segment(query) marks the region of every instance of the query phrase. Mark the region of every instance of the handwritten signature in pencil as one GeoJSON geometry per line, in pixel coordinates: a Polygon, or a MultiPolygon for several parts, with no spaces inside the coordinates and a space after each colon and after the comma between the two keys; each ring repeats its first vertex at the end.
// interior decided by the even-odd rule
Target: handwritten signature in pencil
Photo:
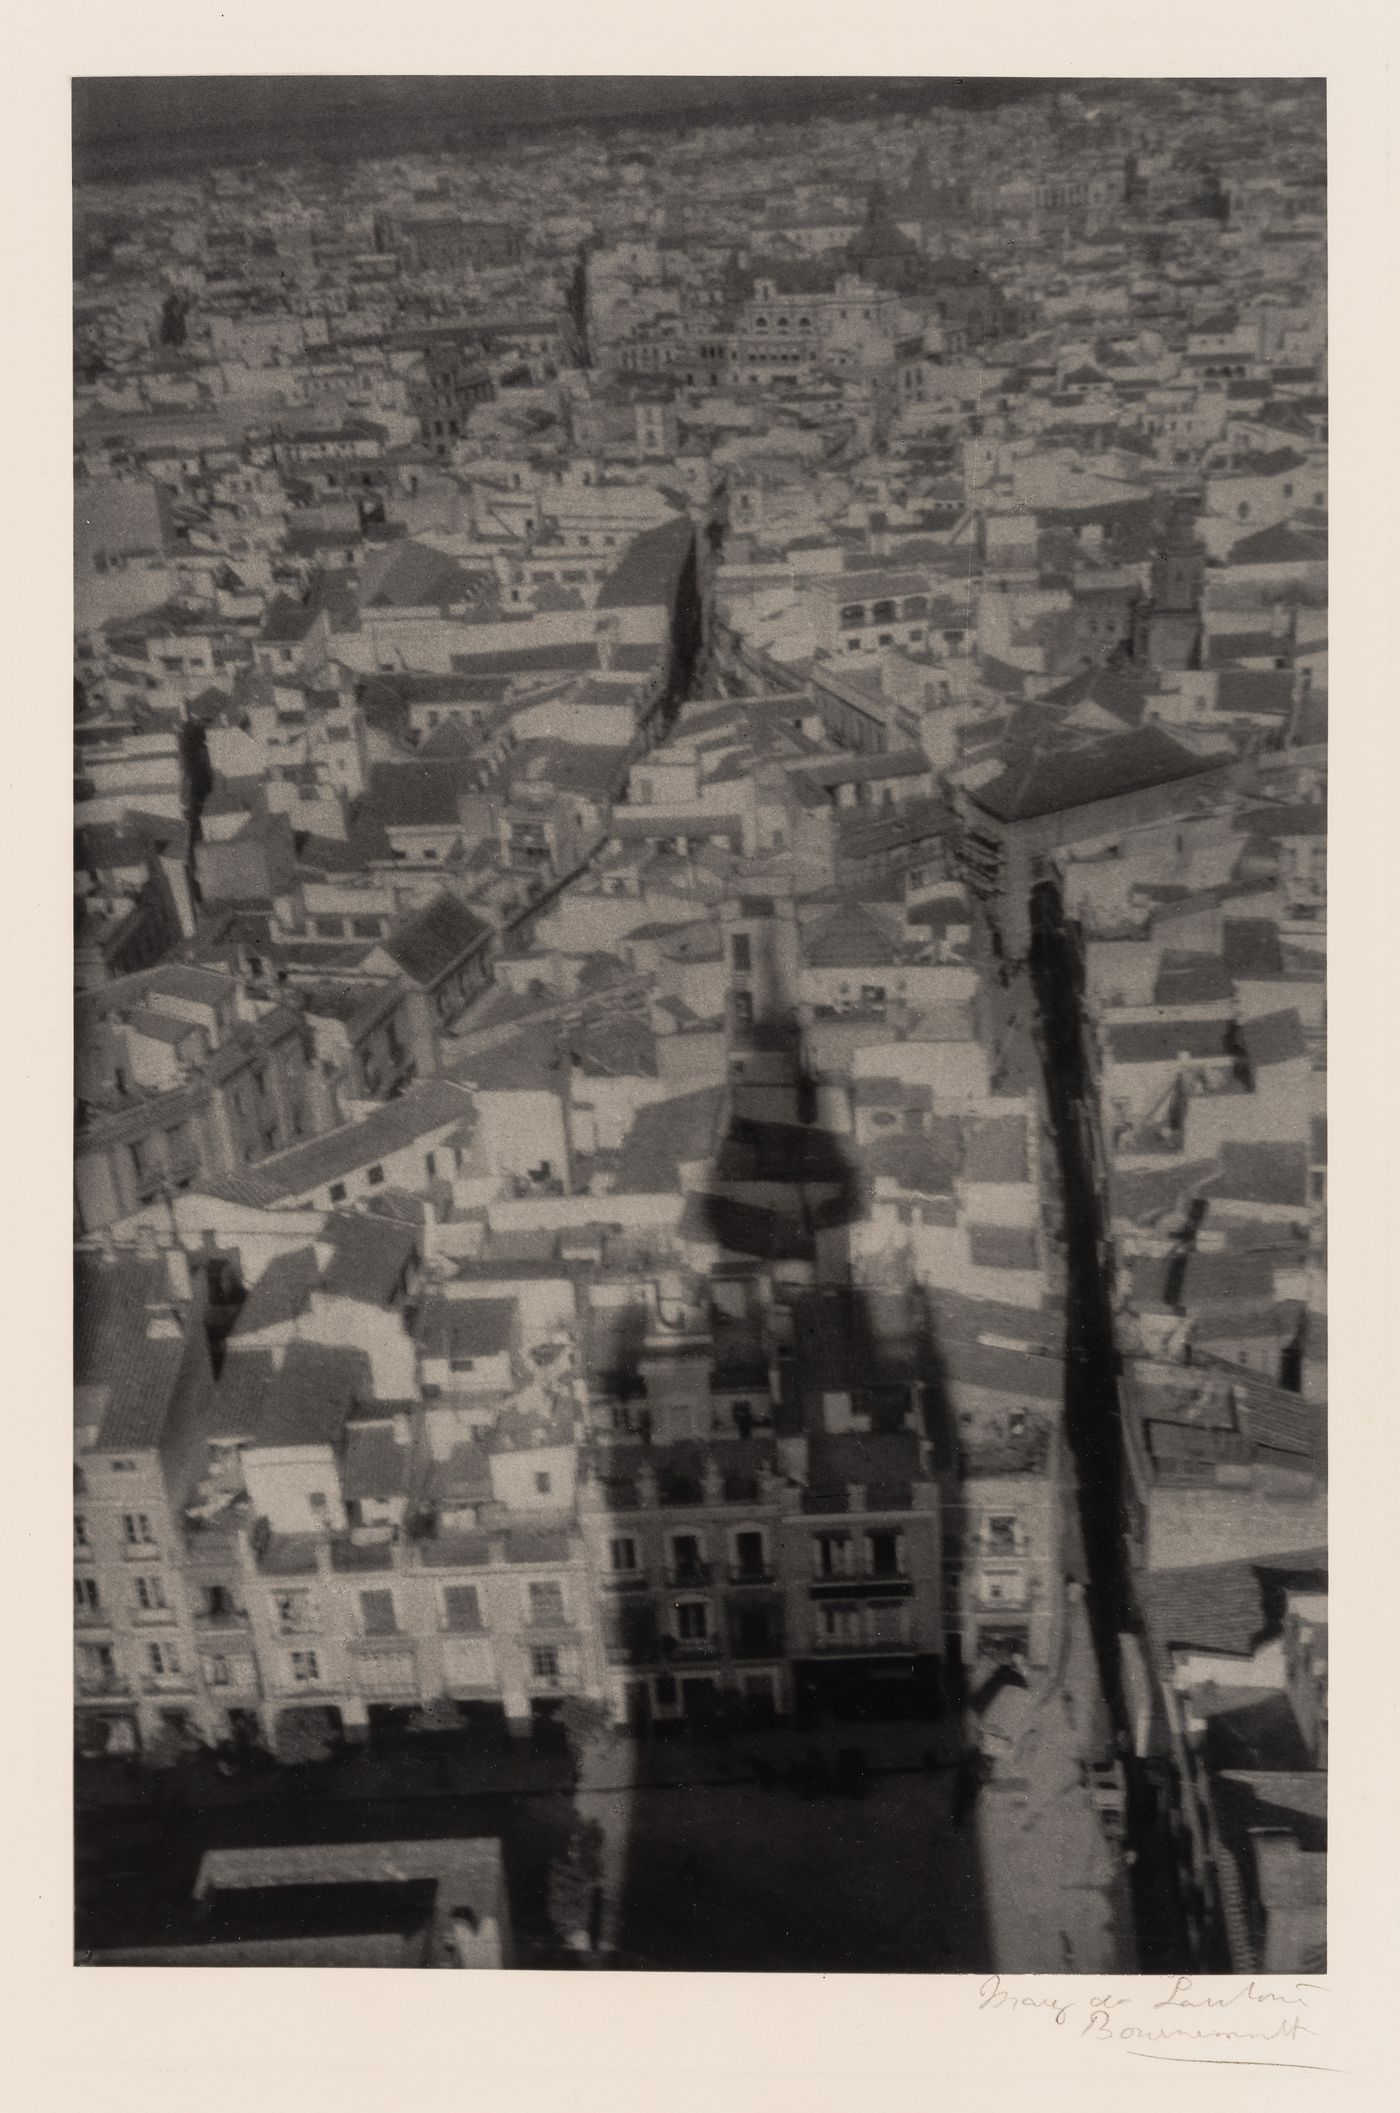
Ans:
{"type": "Polygon", "coordinates": [[[1283,2048],[1302,2039],[1321,2036],[1305,2015],[1328,1993],[1322,1983],[1293,1979],[1265,1987],[1256,1978],[1200,1986],[1191,1976],[1179,1975],[1128,1994],[1110,1990],[1071,1997],[1017,1989],[993,1974],[979,1984],[978,2011],[1042,2014],[1057,2028],[1098,2043],[1117,2043],[1130,2052],[1147,2053],[1162,2043],[1177,2043],[1176,2058],[1214,2059],[1212,2054],[1189,2055],[1194,2043],[1232,2043],[1268,2043],[1283,2048]]]}

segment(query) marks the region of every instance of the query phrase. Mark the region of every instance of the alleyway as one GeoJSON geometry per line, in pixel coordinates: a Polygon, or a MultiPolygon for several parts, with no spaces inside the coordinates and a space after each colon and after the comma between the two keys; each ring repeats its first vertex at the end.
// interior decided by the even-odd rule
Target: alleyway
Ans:
{"type": "Polygon", "coordinates": [[[1081,1762],[1102,1756],[1110,1738],[1082,1592],[1071,1586],[1067,1605],[1065,1646],[1060,1667],[1032,1696],[1026,1729],[979,1799],[977,1824],[991,1943],[997,1970],[1004,1973],[1133,1972],[1136,1964],[1124,1867],[1107,1838],[1082,1777],[1081,1762]]]}

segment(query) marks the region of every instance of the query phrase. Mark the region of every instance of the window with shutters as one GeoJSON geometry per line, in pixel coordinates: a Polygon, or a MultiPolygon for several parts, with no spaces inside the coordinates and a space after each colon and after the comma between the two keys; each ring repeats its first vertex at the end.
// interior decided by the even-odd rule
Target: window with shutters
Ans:
{"type": "Polygon", "coordinates": [[[566,1619],[562,1586],[555,1582],[532,1582],[528,1588],[529,1619],[532,1625],[551,1625],[561,1623],[566,1619]]]}
{"type": "Polygon", "coordinates": [[[903,1573],[902,1536],[895,1530],[874,1530],[867,1535],[867,1573],[874,1577],[897,1577],[903,1573]]]}
{"type": "Polygon", "coordinates": [[[275,1622],[283,1633],[296,1633],[313,1629],[316,1625],[314,1599],[309,1589],[297,1588],[274,1594],[272,1602],[275,1622]]]}
{"type": "Polygon", "coordinates": [[[360,1596],[361,1621],[363,1633],[368,1636],[384,1636],[396,1634],[398,1629],[393,1591],[376,1589],[361,1591],[360,1596]]]}
{"type": "Polygon", "coordinates": [[[847,1578],[854,1574],[854,1550],[850,1536],[845,1532],[816,1535],[813,1542],[813,1556],[814,1574],[819,1578],[847,1578]]]}
{"type": "Polygon", "coordinates": [[[447,1631],[460,1634],[480,1633],[483,1627],[477,1587],[460,1585],[445,1587],[442,1594],[442,1608],[443,1626],[447,1631]]]}

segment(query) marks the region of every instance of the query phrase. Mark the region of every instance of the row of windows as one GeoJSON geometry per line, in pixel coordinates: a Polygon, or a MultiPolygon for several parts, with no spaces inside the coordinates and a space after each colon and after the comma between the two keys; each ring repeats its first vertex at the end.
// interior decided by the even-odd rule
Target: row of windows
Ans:
{"type": "Polygon", "coordinates": [[[912,1614],[907,1602],[875,1603],[845,1603],[822,1606],[817,1612],[814,1640],[817,1648],[837,1646],[852,1648],[907,1644],[912,1637],[912,1614]]]}
{"type": "MultiPolygon", "coordinates": [[[[562,1678],[561,1652],[557,1646],[535,1646],[529,1654],[531,1676],[534,1681],[556,1685],[562,1678]]],[[[322,1681],[323,1675],[319,1653],[313,1649],[301,1649],[289,1653],[289,1668],[292,1681],[298,1685],[317,1685],[322,1681]]],[[[215,1659],[208,1662],[215,1669],[211,1684],[227,1684],[229,1677],[228,1660],[215,1659]]]]}
{"type": "Polygon", "coordinates": [[[881,599],[870,604],[854,603],[842,606],[839,620],[842,628],[857,625],[906,621],[924,617],[928,614],[929,600],[925,594],[914,594],[898,602],[894,599],[881,599]]]}
{"type": "MultiPolygon", "coordinates": [[[[82,1646],[80,1660],[83,1674],[88,1681],[114,1681],[117,1675],[114,1647],[107,1643],[82,1646]]],[[[181,1677],[182,1668],[178,1652],[174,1646],[165,1641],[146,1645],[144,1662],[147,1673],[156,1679],[181,1677]]]]}
{"type": "Polygon", "coordinates": [[[351,917],[317,916],[310,919],[314,936],[327,939],[356,938],[379,938],[387,928],[389,919],[377,916],[355,916],[351,917]]]}
{"type": "MultiPolygon", "coordinates": [[[[857,652],[869,649],[870,641],[868,634],[847,636],[846,647],[848,651],[857,652]]],[[[907,643],[920,643],[924,637],[923,627],[910,627],[907,633],[907,643]]],[[[882,647],[895,645],[896,641],[893,633],[882,632],[877,635],[875,643],[882,647]]]]}
{"type": "MultiPolygon", "coordinates": [[[[149,1515],[139,1512],[121,1515],[122,1540],[127,1547],[155,1547],[157,1538],[149,1515]]],[[[74,1545],[77,1550],[91,1549],[90,1522],[87,1514],[74,1514],[74,1545]]],[[[133,1460],[114,1460],[112,1466],[114,1471],[134,1471],[136,1464],[133,1460]]]]}
{"type": "MultiPolygon", "coordinates": [[[[699,1577],[705,1573],[707,1562],[704,1538],[694,1534],[676,1534],[669,1537],[669,1568],[676,1578],[699,1577]]],[[[739,1530],[732,1535],[730,1563],[734,1573],[764,1574],[767,1566],[767,1546],[764,1535],[759,1530],[739,1530]]],[[[618,1536],[609,1542],[609,1559],[612,1572],[617,1575],[640,1574],[637,1542],[631,1536],[618,1536]]]]}
{"type": "Polygon", "coordinates": [[[814,1535],[812,1546],[813,1575],[818,1578],[901,1577],[905,1575],[904,1535],[896,1529],[875,1529],[859,1535],[843,1530],[814,1535]]]}
{"type": "MultiPolygon", "coordinates": [[[[274,1621],[284,1634],[315,1632],[320,1626],[319,1603],[310,1588],[296,1587],[273,1594],[271,1604],[274,1621]]],[[[441,1628],[469,1634],[484,1628],[477,1586],[455,1585],[441,1588],[439,1603],[441,1628]]],[[[369,1636],[400,1634],[397,1598],[389,1587],[362,1590],[359,1595],[360,1632],[369,1636]]],[[[527,1583],[525,1609],[530,1625],[544,1627],[565,1624],[569,1617],[562,1583],[548,1580],[527,1583]]]]}
{"type": "MultiPolygon", "coordinates": [[[[156,1613],[168,1611],[169,1607],[162,1578],[157,1575],[135,1577],[133,1582],[135,1604],[137,1612],[156,1613]]],[[[75,1614],[94,1617],[103,1611],[98,1579],[90,1576],[80,1576],[74,1578],[74,1596],[75,1614]]]]}

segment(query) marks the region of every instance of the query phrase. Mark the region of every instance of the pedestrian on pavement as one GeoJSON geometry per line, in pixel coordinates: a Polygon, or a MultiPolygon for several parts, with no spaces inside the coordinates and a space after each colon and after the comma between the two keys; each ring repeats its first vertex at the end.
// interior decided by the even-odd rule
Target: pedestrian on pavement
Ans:
{"type": "Polygon", "coordinates": [[[1066,1723],[1073,1730],[1076,1726],[1076,1709],[1074,1696],[1068,1688],[1063,1688],[1061,1692],[1062,1707],[1066,1723]]]}

